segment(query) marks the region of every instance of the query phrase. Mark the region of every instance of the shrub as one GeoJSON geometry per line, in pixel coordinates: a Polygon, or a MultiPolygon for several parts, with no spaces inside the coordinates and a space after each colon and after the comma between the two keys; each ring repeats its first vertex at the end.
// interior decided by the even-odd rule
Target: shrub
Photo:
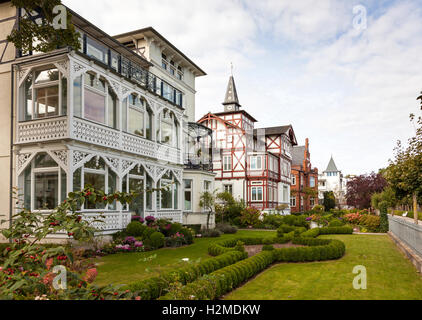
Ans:
{"type": "Polygon", "coordinates": [[[242,225],[249,226],[254,226],[259,224],[260,222],[261,212],[257,209],[253,207],[249,207],[245,209],[244,209],[240,218],[242,225]]]}
{"type": "Polygon", "coordinates": [[[163,247],[165,242],[165,235],[159,232],[155,232],[150,236],[149,240],[151,241],[149,243],[153,249],[158,249],[163,247]]]}
{"type": "Polygon", "coordinates": [[[301,215],[302,216],[298,216],[290,215],[289,216],[285,216],[282,218],[283,224],[291,226],[302,227],[308,227],[308,222],[306,221],[306,217],[301,215]]]}
{"type": "Polygon", "coordinates": [[[213,230],[203,230],[201,233],[203,237],[208,238],[206,237],[212,238],[216,238],[221,237],[222,233],[221,231],[215,229],[213,230]]]}
{"type": "Polygon", "coordinates": [[[247,253],[236,251],[227,253],[215,258],[209,259],[196,265],[191,265],[180,268],[176,268],[159,276],[136,282],[127,286],[122,289],[127,289],[133,292],[137,292],[142,299],[143,300],[153,300],[158,299],[161,295],[166,294],[173,283],[179,282],[184,285],[185,285],[195,280],[204,275],[233,264],[247,258],[247,253]]]}
{"type": "Polygon", "coordinates": [[[360,220],[360,225],[365,227],[371,232],[379,232],[381,221],[381,220],[379,216],[363,215],[360,220]]]}
{"type": "Polygon", "coordinates": [[[143,236],[144,230],[148,228],[140,222],[138,221],[132,221],[127,227],[125,231],[125,232],[127,236],[139,237],[143,236]]]}
{"type": "Polygon", "coordinates": [[[142,238],[146,240],[149,240],[152,234],[156,232],[156,230],[148,227],[146,227],[142,235],[142,238]]]}
{"type": "Polygon", "coordinates": [[[196,224],[194,225],[185,225],[186,228],[191,228],[189,229],[195,230],[193,231],[197,234],[200,234],[202,226],[201,224],[196,224]]]}
{"type": "Polygon", "coordinates": [[[180,230],[180,234],[183,234],[186,242],[186,244],[192,244],[193,242],[193,235],[191,231],[187,228],[183,228],[180,230]]]}
{"type": "Polygon", "coordinates": [[[336,219],[337,220],[332,220],[329,224],[328,226],[331,227],[339,227],[344,226],[345,223],[343,221],[336,219]]]}
{"type": "Polygon", "coordinates": [[[170,235],[173,235],[179,232],[180,232],[183,227],[183,225],[179,223],[173,223],[171,226],[170,231],[170,235]]]}
{"type": "Polygon", "coordinates": [[[229,225],[230,224],[217,224],[216,229],[220,231],[225,234],[236,234],[238,230],[237,227],[229,225]]]}
{"type": "Polygon", "coordinates": [[[319,230],[319,234],[321,235],[340,234],[353,234],[353,227],[348,226],[345,226],[341,227],[332,227],[320,228],[319,230]]]}
{"type": "Polygon", "coordinates": [[[274,251],[275,249],[273,245],[264,245],[262,249],[262,251],[274,251]]]}
{"type": "Polygon", "coordinates": [[[301,237],[306,238],[313,238],[317,237],[320,233],[320,229],[318,228],[314,228],[316,229],[312,229],[305,232],[301,234],[301,237]]]}
{"type": "Polygon", "coordinates": [[[277,233],[278,237],[283,237],[283,235],[287,233],[294,232],[296,228],[292,226],[286,225],[282,225],[277,229],[277,233]]]}

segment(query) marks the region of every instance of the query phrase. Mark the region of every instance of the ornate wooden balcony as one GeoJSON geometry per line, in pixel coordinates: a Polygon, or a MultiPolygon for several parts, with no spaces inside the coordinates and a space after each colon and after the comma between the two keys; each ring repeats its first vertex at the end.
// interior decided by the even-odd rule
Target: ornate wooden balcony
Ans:
{"type": "Polygon", "coordinates": [[[59,117],[55,118],[51,118],[18,123],[17,128],[16,145],[35,144],[69,139],[84,142],[90,144],[127,152],[154,159],[158,159],[177,164],[183,164],[180,150],[178,149],[145,139],[139,136],[133,135],[96,123],[84,119],[74,118],[72,122],[66,117],[59,117]]]}

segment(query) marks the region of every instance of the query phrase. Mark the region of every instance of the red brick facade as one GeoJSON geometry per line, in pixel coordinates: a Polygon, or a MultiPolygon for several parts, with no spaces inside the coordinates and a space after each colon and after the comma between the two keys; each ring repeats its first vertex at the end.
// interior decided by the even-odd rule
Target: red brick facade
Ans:
{"type": "Polygon", "coordinates": [[[295,147],[293,155],[292,174],[291,197],[291,209],[292,213],[297,213],[311,210],[316,205],[318,205],[318,168],[312,168],[310,159],[309,142],[307,138],[305,146],[295,147]]]}

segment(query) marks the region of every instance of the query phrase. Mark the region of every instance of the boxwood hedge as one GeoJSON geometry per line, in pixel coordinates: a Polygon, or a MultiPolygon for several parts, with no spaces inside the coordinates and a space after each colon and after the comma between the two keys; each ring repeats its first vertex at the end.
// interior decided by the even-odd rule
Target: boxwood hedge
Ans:
{"type": "Polygon", "coordinates": [[[142,300],[152,300],[157,299],[162,295],[166,293],[170,286],[174,283],[179,282],[185,285],[205,275],[227,266],[235,263],[248,257],[248,254],[244,252],[232,251],[202,262],[197,265],[190,265],[186,267],[176,269],[166,272],[161,275],[133,283],[124,287],[123,289],[138,293],[142,300]]]}

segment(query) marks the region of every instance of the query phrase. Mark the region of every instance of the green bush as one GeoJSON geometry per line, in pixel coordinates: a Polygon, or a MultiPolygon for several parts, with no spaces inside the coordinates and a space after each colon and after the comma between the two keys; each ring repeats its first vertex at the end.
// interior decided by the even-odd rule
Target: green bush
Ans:
{"type": "Polygon", "coordinates": [[[329,224],[329,227],[341,227],[345,225],[346,224],[342,221],[337,219],[332,220],[329,224]]]}
{"type": "Polygon", "coordinates": [[[320,233],[320,229],[318,228],[314,228],[316,229],[312,229],[305,232],[301,234],[301,237],[306,238],[313,238],[317,237],[320,233]]]}
{"type": "Polygon", "coordinates": [[[183,227],[180,231],[180,233],[184,235],[185,240],[187,244],[192,244],[193,242],[193,235],[191,231],[187,228],[183,227]]]}
{"type": "Polygon", "coordinates": [[[273,245],[264,245],[262,249],[262,251],[274,251],[275,249],[273,245]]]}
{"type": "Polygon", "coordinates": [[[145,240],[149,240],[152,234],[156,232],[156,230],[152,228],[146,227],[142,235],[142,238],[145,240]]]}
{"type": "Polygon", "coordinates": [[[179,232],[180,234],[180,232],[183,227],[183,225],[179,223],[175,223],[171,224],[170,232],[169,230],[170,235],[174,235],[179,232]]]}
{"type": "Polygon", "coordinates": [[[321,235],[340,234],[353,234],[353,227],[348,226],[345,226],[341,227],[332,227],[320,228],[319,230],[319,234],[321,235]]]}
{"type": "Polygon", "coordinates": [[[278,237],[283,237],[285,233],[286,234],[292,232],[293,232],[297,229],[294,227],[289,225],[283,224],[277,229],[277,233],[278,237]]]}
{"type": "Polygon", "coordinates": [[[216,229],[220,231],[225,234],[236,234],[238,230],[238,228],[229,224],[217,224],[216,229]]]}
{"type": "Polygon", "coordinates": [[[201,224],[196,224],[194,225],[186,225],[183,227],[189,228],[195,231],[196,234],[200,234],[202,226],[201,224]]]}
{"type": "Polygon", "coordinates": [[[359,225],[363,226],[369,230],[371,232],[379,232],[380,230],[380,228],[381,220],[379,216],[365,215],[363,215],[360,220],[359,225]]]}
{"type": "Polygon", "coordinates": [[[144,225],[138,221],[132,221],[127,227],[125,231],[126,235],[129,236],[138,237],[142,237],[144,232],[147,228],[148,227],[144,225]]]}
{"type": "Polygon", "coordinates": [[[165,235],[159,232],[155,232],[149,237],[151,247],[154,249],[158,249],[163,247],[165,243],[165,235]]]}
{"type": "Polygon", "coordinates": [[[207,238],[216,238],[221,237],[222,233],[222,232],[216,229],[212,230],[205,230],[201,231],[202,237],[207,238]]]}
{"type": "Polygon", "coordinates": [[[162,295],[167,293],[172,284],[179,282],[185,285],[195,280],[204,275],[233,264],[239,261],[247,258],[247,254],[236,251],[227,253],[215,258],[209,259],[196,265],[191,265],[180,268],[181,267],[166,272],[162,275],[133,283],[123,288],[125,290],[138,293],[142,300],[153,300],[157,299],[162,295]]]}

